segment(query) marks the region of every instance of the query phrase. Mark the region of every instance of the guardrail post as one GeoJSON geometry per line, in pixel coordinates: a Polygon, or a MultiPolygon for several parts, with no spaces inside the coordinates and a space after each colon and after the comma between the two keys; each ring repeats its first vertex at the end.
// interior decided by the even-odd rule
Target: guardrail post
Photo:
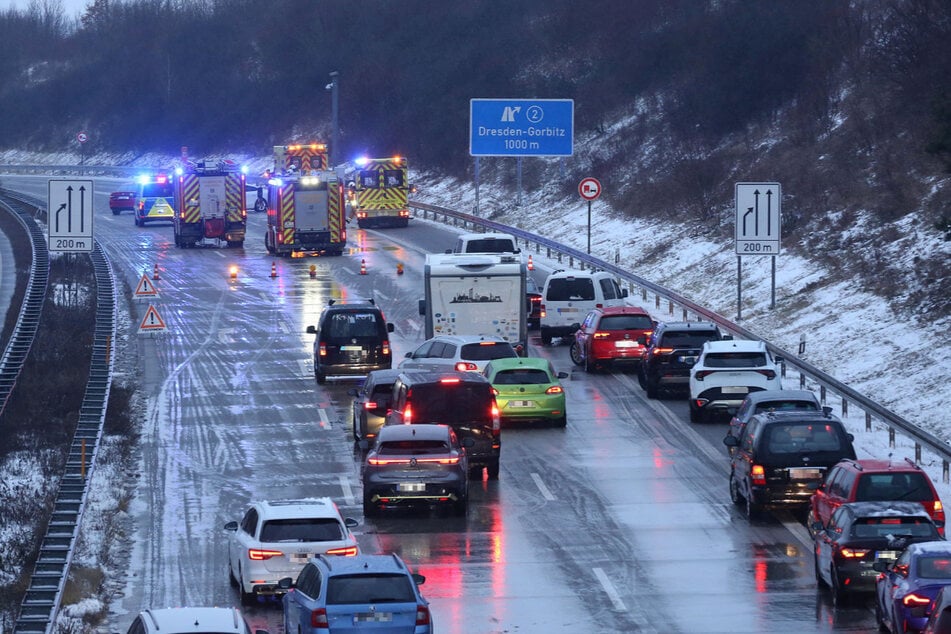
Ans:
{"type": "Polygon", "coordinates": [[[872,430],[872,417],[870,412],[866,411],[865,414],[865,422],[866,432],[871,432],[872,430]]]}
{"type": "Polygon", "coordinates": [[[536,243],[535,246],[535,250],[536,254],[540,253],[540,243],[536,243]]]}
{"type": "Polygon", "coordinates": [[[550,247],[546,247],[546,253],[548,258],[551,258],[551,249],[550,247]]]}
{"type": "Polygon", "coordinates": [[[841,412],[843,417],[847,416],[848,414],[848,403],[847,399],[843,397],[841,403],[841,412]]]}
{"type": "Polygon", "coordinates": [[[945,484],[948,484],[951,479],[951,464],[946,458],[942,462],[942,479],[945,484]]]}
{"type": "Polygon", "coordinates": [[[655,298],[655,308],[658,309],[659,309],[661,299],[659,295],[656,295],[655,298]]]}
{"type": "Polygon", "coordinates": [[[888,429],[889,441],[889,447],[894,448],[896,443],[895,442],[895,429],[889,425],[888,429]]]}
{"type": "Polygon", "coordinates": [[[922,448],[920,443],[916,442],[915,445],[915,463],[920,465],[922,456],[922,448]]]}
{"type": "Polygon", "coordinates": [[[574,260],[573,256],[569,256],[569,268],[574,268],[574,260]]]}
{"type": "Polygon", "coordinates": [[[674,303],[671,301],[669,301],[669,314],[672,315],[674,314],[674,303]]]}
{"type": "Polygon", "coordinates": [[[642,301],[647,301],[648,297],[647,289],[643,287],[642,292],[642,301]]]}
{"type": "Polygon", "coordinates": [[[820,403],[825,406],[827,396],[826,391],[827,393],[826,386],[824,385],[820,385],[820,403]]]}
{"type": "Polygon", "coordinates": [[[787,366],[784,359],[784,361],[780,364],[780,368],[781,372],[780,374],[781,378],[785,379],[787,374],[787,366]]]}
{"type": "Polygon", "coordinates": [[[682,321],[688,321],[688,313],[686,309],[683,309],[682,314],[682,321]]]}
{"type": "Polygon", "coordinates": [[[806,387],[806,377],[801,371],[799,377],[800,389],[805,389],[806,387]]]}

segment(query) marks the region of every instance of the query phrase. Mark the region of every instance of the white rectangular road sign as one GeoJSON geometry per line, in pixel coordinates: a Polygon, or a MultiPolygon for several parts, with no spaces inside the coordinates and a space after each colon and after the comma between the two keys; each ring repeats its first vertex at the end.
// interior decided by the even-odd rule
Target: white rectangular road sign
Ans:
{"type": "Polygon", "coordinates": [[[48,200],[48,247],[50,251],[69,252],[91,252],[93,248],[93,180],[56,180],[50,179],[49,183],[48,200]]]}
{"type": "Polygon", "coordinates": [[[735,183],[736,216],[735,235],[736,255],[779,255],[780,250],[781,194],[780,183],[735,183]]]}

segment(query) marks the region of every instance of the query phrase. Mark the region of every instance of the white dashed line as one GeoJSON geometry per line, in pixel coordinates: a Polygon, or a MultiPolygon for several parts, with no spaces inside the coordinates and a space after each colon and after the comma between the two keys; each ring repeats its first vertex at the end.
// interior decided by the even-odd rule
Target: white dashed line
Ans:
{"type": "Polygon", "coordinates": [[[318,423],[319,427],[329,430],[332,428],[330,421],[325,409],[321,408],[318,411],[318,415],[321,421],[318,423]]]}
{"type": "Polygon", "coordinates": [[[556,499],[537,473],[532,473],[531,476],[535,482],[542,495],[545,499],[549,501],[553,501],[556,499]]]}
{"type": "Polygon", "coordinates": [[[343,491],[343,496],[349,506],[355,503],[355,502],[351,486],[348,477],[344,475],[340,475],[339,478],[340,484],[343,491]]]}
{"type": "Polygon", "coordinates": [[[595,575],[601,584],[616,610],[621,611],[626,611],[627,608],[621,599],[616,589],[604,571],[600,567],[592,569],[595,575]]]}

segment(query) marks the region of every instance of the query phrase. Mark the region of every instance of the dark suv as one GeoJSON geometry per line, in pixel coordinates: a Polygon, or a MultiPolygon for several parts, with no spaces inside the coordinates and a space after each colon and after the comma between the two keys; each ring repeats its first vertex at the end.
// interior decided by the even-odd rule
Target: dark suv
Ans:
{"type": "Polygon", "coordinates": [[[853,436],[847,432],[838,418],[827,412],[772,411],[754,415],[746,425],[741,438],[729,435],[724,438],[724,445],[736,448],[731,458],[729,481],[730,496],[734,504],[739,505],[745,500],[748,517],[752,518],[761,508],[782,506],[801,507],[808,503],[813,492],[828,470],[843,459],[855,459],[856,455],[852,443],[853,436]]]}
{"type": "Polygon", "coordinates": [[[498,479],[501,441],[500,415],[492,386],[484,376],[475,372],[468,372],[429,370],[405,370],[398,378],[394,386],[392,406],[386,417],[386,425],[397,424],[439,423],[451,426],[462,442],[471,437],[473,444],[467,448],[470,475],[481,477],[481,472],[484,467],[490,479],[498,479]]]}
{"type": "Polygon", "coordinates": [[[308,326],[306,332],[315,335],[313,348],[314,372],[317,383],[324,383],[328,376],[363,376],[374,370],[392,368],[392,355],[388,335],[395,330],[393,324],[386,322],[382,311],[371,299],[357,302],[342,302],[331,300],[321,314],[317,326],[308,326]]]}
{"type": "Polygon", "coordinates": [[[658,398],[661,388],[678,388],[686,390],[689,386],[690,371],[700,354],[704,342],[733,338],[723,334],[713,322],[665,322],[657,325],[650,337],[644,341],[645,347],[639,368],[638,377],[641,388],[645,390],[648,398],[658,398]]]}

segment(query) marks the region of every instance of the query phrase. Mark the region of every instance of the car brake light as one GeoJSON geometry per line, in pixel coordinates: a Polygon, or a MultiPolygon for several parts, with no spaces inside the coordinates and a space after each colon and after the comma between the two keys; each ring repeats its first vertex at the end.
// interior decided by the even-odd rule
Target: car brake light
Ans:
{"type": "Polygon", "coordinates": [[[839,551],[841,555],[846,558],[861,558],[865,556],[869,551],[869,549],[863,549],[843,548],[839,551]]]}
{"type": "Polygon", "coordinates": [[[379,405],[375,402],[371,401],[364,403],[364,408],[368,410],[373,409],[374,409],[379,405]]]}
{"type": "Polygon", "coordinates": [[[663,354],[669,354],[673,352],[673,348],[656,348],[652,351],[654,355],[663,354]]]}
{"type": "Polygon", "coordinates": [[[388,340],[384,340],[382,346],[382,352],[385,356],[390,354],[390,348],[388,340]]]}
{"type": "Polygon", "coordinates": [[[757,370],[755,371],[763,375],[768,379],[771,380],[775,378],[777,373],[773,370],[757,370]]]}
{"type": "Polygon", "coordinates": [[[754,464],[751,468],[751,473],[752,483],[755,485],[766,485],[765,470],[763,466],[754,464]]]}
{"type": "Polygon", "coordinates": [[[610,337],[610,333],[609,332],[599,331],[600,332],[595,332],[593,336],[596,339],[602,339],[610,337]]]}
{"type": "Polygon", "coordinates": [[[430,613],[428,607],[423,605],[418,605],[416,613],[416,626],[421,626],[430,625],[430,613]]]}
{"type": "Polygon", "coordinates": [[[460,361],[455,364],[455,370],[460,371],[475,371],[479,369],[476,364],[469,362],[460,361]]]}
{"type": "Polygon", "coordinates": [[[311,627],[322,629],[329,629],[329,622],[327,612],[325,608],[317,608],[311,612],[311,627]]]}
{"type": "Polygon", "coordinates": [[[334,548],[327,550],[325,554],[329,555],[342,556],[356,556],[358,553],[358,548],[355,546],[349,546],[345,547],[334,548]]]}
{"type": "Polygon", "coordinates": [[[249,549],[248,552],[249,559],[253,561],[263,561],[272,558],[272,557],[283,556],[284,552],[277,550],[255,549],[249,549]]]}
{"type": "Polygon", "coordinates": [[[699,381],[702,381],[705,377],[714,373],[714,370],[699,370],[694,373],[694,378],[699,381]]]}
{"type": "Polygon", "coordinates": [[[324,357],[327,355],[327,351],[326,346],[324,343],[320,343],[322,344],[319,344],[319,356],[324,357]]]}
{"type": "Polygon", "coordinates": [[[546,390],[546,394],[559,394],[563,392],[563,390],[561,386],[556,385],[550,387],[546,390]]]}
{"type": "Polygon", "coordinates": [[[539,304],[540,317],[545,317],[546,315],[546,306],[543,304],[539,304]]]}
{"type": "Polygon", "coordinates": [[[403,411],[403,424],[412,424],[412,418],[413,414],[411,406],[407,404],[403,411]]]}
{"type": "Polygon", "coordinates": [[[493,397],[493,402],[490,409],[490,413],[492,420],[492,429],[493,435],[499,435],[500,431],[500,416],[499,409],[493,397]]]}
{"type": "Polygon", "coordinates": [[[443,378],[438,382],[445,384],[456,384],[460,382],[460,379],[456,378],[443,378]]]}
{"type": "Polygon", "coordinates": [[[494,387],[491,388],[492,393],[494,396],[498,396],[500,393],[498,389],[494,387]]]}
{"type": "Polygon", "coordinates": [[[927,605],[931,603],[931,599],[927,597],[921,596],[914,593],[910,593],[903,598],[902,601],[903,605],[907,607],[917,607],[927,605]]]}

